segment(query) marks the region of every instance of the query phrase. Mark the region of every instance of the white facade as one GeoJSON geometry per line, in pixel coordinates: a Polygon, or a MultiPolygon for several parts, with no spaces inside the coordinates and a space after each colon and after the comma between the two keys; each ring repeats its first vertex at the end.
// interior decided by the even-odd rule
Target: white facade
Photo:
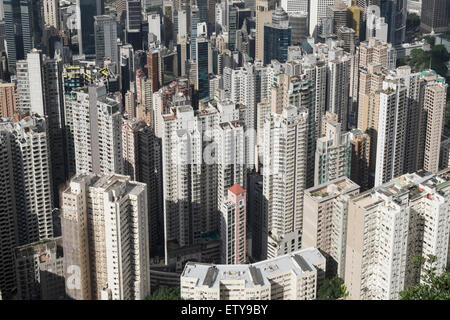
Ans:
{"type": "MultiPolygon", "coordinates": [[[[308,110],[291,106],[284,109],[281,115],[273,113],[267,116],[264,128],[264,161],[263,168],[264,184],[263,193],[267,201],[265,209],[268,218],[269,238],[269,246],[276,246],[269,252],[279,252],[288,253],[298,249],[282,242],[284,238],[293,237],[298,247],[300,243],[296,240],[302,228],[303,200],[303,194],[305,187],[307,146],[308,110]]],[[[273,257],[269,253],[268,257],[273,257]]]]}
{"type": "Polygon", "coordinates": [[[308,248],[275,258],[248,265],[214,265],[195,263],[187,263],[180,278],[181,296],[183,300],[312,300],[316,298],[318,284],[321,280],[326,263],[321,253],[316,248],[308,248]]]}
{"type": "Polygon", "coordinates": [[[73,91],[69,97],[66,96],[65,104],[66,118],[66,126],[71,130],[75,152],[75,161],[76,173],[92,173],[101,174],[116,173],[120,174],[123,170],[121,142],[121,133],[122,117],[120,113],[120,107],[117,101],[106,95],[106,88],[102,86],[91,86],[86,89],[81,89],[73,91]]]}
{"type": "Polygon", "coordinates": [[[317,140],[315,160],[315,177],[314,182],[315,186],[331,181],[344,176],[350,177],[351,157],[350,134],[349,132],[343,134],[341,130],[341,124],[330,119],[327,119],[326,131],[326,135],[317,140]]]}
{"type": "Polygon", "coordinates": [[[406,139],[407,115],[407,111],[408,104],[406,87],[403,85],[385,81],[383,84],[383,90],[380,94],[379,117],[378,124],[377,147],[375,175],[375,186],[379,186],[395,177],[399,176],[404,173],[404,159],[406,139]]]}
{"type": "Polygon", "coordinates": [[[310,0],[310,6],[309,10],[310,14],[310,22],[309,33],[312,37],[316,37],[321,34],[320,29],[322,25],[322,19],[327,17],[327,9],[329,5],[334,5],[335,0],[310,0]]]}

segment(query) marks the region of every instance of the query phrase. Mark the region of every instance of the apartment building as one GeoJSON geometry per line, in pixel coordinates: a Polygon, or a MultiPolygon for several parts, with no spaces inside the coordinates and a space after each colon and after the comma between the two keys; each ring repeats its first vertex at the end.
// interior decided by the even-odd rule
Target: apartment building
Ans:
{"type": "Polygon", "coordinates": [[[222,264],[242,264],[247,261],[246,242],[247,217],[246,192],[238,183],[229,188],[227,200],[223,202],[221,210],[220,237],[222,241],[221,256],[222,264]]]}
{"type": "Polygon", "coordinates": [[[351,156],[350,133],[342,133],[341,124],[331,119],[327,119],[325,129],[326,133],[324,137],[319,138],[316,145],[315,166],[315,174],[314,185],[317,186],[332,180],[345,176],[350,178],[351,170],[351,156]]]}
{"type": "Polygon", "coordinates": [[[290,106],[283,110],[282,114],[271,113],[266,119],[264,130],[264,160],[263,173],[264,179],[263,194],[265,198],[265,213],[268,218],[268,257],[271,258],[294,251],[300,248],[301,244],[302,217],[303,211],[303,193],[306,187],[306,170],[308,111],[304,108],[298,108],[290,106]]]}
{"type": "MultiPolygon", "coordinates": [[[[87,87],[74,90],[65,97],[65,112],[66,126],[69,133],[67,136],[67,145],[74,147],[74,155],[75,170],[77,174],[86,173],[104,174],[113,173],[123,173],[123,166],[121,140],[121,128],[122,124],[121,105],[111,96],[107,94],[106,87],[102,86],[91,85],[87,87]]],[[[73,162],[69,159],[69,163],[73,162]]]]}
{"type": "Polygon", "coordinates": [[[18,247],[15,250],[16,277],[17,281],[17,296],[22,300],[58,300],[65,299],[65,284],[63,262],[62,237],[47,239],[37,242],[18,247]]]}
{"type": "Polygon", "coordinates": [[[428,70],[420,73],[420,96],[419,100],[421,111],[419,117],[419,131],[418,136],[419,144],[417,158],[417,165],[420,170],[422,168],[428,172],[437,173],[439,169],[440,146],[442,137],[445,116],[446,100],[448,85],[443,77],[439,76],[433,70],[428,70]]]}
{"type": "Polygon", "coordinates": [[[147,188],[146,184],[130,181],[128,176],[83,174],[74,176],[67,189],[62,193],[62,232],[64,255],[64,272],[66,280],[66,292],[70,298],[78,300],[143,300],[150,294],[150,274],[147,188]]]}
{"type": "Polygon", "coordinates": [[[449,218],[448,197],[450,193],[450,188],[445,175],[436,175],[420,171],[416,173],[403,175],[350,200],[347,236],[347,247],[345,277],[345,282],[349,290],[351,299],[392,300],[399,299],[399,292],[410,286],[418,283],[423,279],[423,270],[430,265],[426,264],[420,269],[414,265],[415,256],[421,256],[427,260],[428,255],[433,255],[437,258],[435,266],[438,274],[444,271],[447,265],[449,240],[449,218]]]}
{"type": "Polygon", "coordinates": [[[315,248],[308,248],[275,258],[248,265],[215,265],[195,263],[187,263],[180,278],[181,294],[182,299],[189,300],[312,300],[316,298],[317,290],[321,283],[326,265],[326,261],[322,254],[315,248]]]}
{"type": "Polygon", "coordinates": [[[353,197],[359,194],[360,187],[352,181],[344,176],[316,187],[305,190],[304,201],[303,228],[302,237],[302,247],[306,248],[310,247],[314,247],[320,250],[327,260],[327,273],[330,278],[337,274],[343,279],[345,272],[345,264],[347,233],[348,207],[349,200],[353,197]]]}
{"type": "Polygon", "coordinates": [[[356,300],[398,300],[400,292],[405,289],[405,277],[407,269],[407,251],[410,215],[410,209],[408,205],[408,191],[399,189],[393,182],[366,192],[350,200],[348,207],[347,238],[344,280],[349,292],[349,299],[356,300]]]}
{"type": "Polygon", "coordinates": [[[0,119],[0,191],[0,226],[2,237],[2,245],[0,249],[0,288],[4,296],[9,296],[16,284],[16,280],[14,252],[15,247],[28,244],[53,237],[53,208],[52,178],[50,164],[50,155],[48,129],[46,119],[38,115],[15,119],[0,119]]]}
{"type": "Polygon", "coordinates": [[[6,118],[13,117],[14,113],[18,111],[17,108],[17,85],[14,83],[0,83],[0,118],[6,118]]]}

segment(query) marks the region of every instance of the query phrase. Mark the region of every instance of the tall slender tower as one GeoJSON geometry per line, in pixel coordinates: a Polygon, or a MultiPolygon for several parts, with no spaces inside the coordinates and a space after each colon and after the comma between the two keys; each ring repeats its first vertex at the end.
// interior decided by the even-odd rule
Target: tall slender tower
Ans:
{"type": "Polygon", "coordinates": [[[306,187],[306,175],[308,111],[304,108],[289,106],[284,109],[281,114],[271,113],[266,119],[264,130],[264,165],[263,169],[264,183],[263,193],[264,197],[264,207],[268,220],[269,235],[268,240],[268,257],[273,257],[294,251],[301,247],[301,238],[303,207],[303,193],[306,187]]]}

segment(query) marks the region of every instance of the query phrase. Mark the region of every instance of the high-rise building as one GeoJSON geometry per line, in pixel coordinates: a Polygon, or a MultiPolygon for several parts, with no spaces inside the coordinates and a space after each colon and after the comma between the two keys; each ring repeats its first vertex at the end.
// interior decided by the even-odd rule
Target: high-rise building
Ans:
{"type": "Polygon", "coordinates": [[[327,17],[330,17],[333,21],[333,33],[336,34],[339,29],[344,26],[346,27],[347,26],[348,16],[348,12],[347,5],[342,1],[338,0],[333,3],[334,4],[328,6],[326,10],[327,17]]]}
{"type": "Polygon", "coordinates": [[[295,251],[301,246],[301,238],[303,207],[303,194],[306,187],[307,130],[308,126],[308,111],[304,108],[290,106],[283,109],[282,114],[271,113],[266,119],[264,130],[264,164],[263,168],[264,184],[263,192],[264,196],[264,209],[268,219],[268,258],[295,251]]]}
{"type": "Polygon", "coordinates": [[[404,173],[404,159],[406,144],[407,114],[408,110],[407,90],[405,86],[397,83],[384,81],[382,90],[379,94],[379,118],[377,134],[375,177],[375,186],[378,186],[404,173]]]}
{"type": "Polygon", "coordinates": [[[94,17],[95,44],[96,64],[102,68],[105,64],[105,59],[109,59],[110,62],[109,67],[112,72],[117,73],[119,70],[119,51],[117,41],[117,23],[113,17],[106,15],[94,17]]]}
{"type": "Polygon", "coordinates": [[[248,190],[247,223],[251,238],[251,257],[257,261],[263,260],[267,258],[268,224],[268,220],[264,208],[263,185],[263,176],[257,172],[248,173],[248,190]]]}
{"type": "Polygon", "coordinates": [[[95,28],[94,26],[95,22],[94,17],[105,14],[104,0],[77,0],[76,7],[77,19],[78,37],[79,55],[86,55],[91,56],[95,55],[95,28]]]}
{"type": "Polygon", "coordinates": [[[9,296],[16,285],[15,270],[14,247],[54,237],[53,236],[53,209],[52,176],[50,165],[50,153],[47,123],[43,117],[37,116],[28,116],[16,122],[4,119],[0,120],[0,202],[0,225],[2,237],[2,244],[0,248],[0,289],[4,296],[9,296]]]}
{"type": "Polygon", "coordinates": [[[80,300],[143,300],[150,294],[150,277],[147,188],[146,184],[130,181],[128,176],[112,175],[106,175],[100,176],[89,174],[87,175],[77,175],[71,179],[69,187],[62,194],[62,232],[64,255],[64,272],[66,279],[66,292],[69,298],[80,300]]]}
{"type": "Polygon", "coordinates": [[[57,30],[59,30],[60,20],[59,5],[59,1],[57,0],[43,0],[44,16],[44,20],[45,24],[53,27],[57,30]]]}
{"type": "Polygon", "coordinates": [[[329,6],[334,5],[335,0],[310,0],[309,15],[310,13],[309,26],[309,32],[312,37],[317,38],[322,32],[322,27],[323,23],[322,20],[327,17],[327,10],[329,6]]]}
{"type": "Polygon", "coordinates": [[[290,14],[292,13],[303,12],[308,12],[309,10],[308,6],[310,1],[306,0],[280,0],[280,5],[283,9],[285,11],[290,14]]]}
{"type": "Polygon", "coordinates": [[[34,48],[40,48],[42,45],[42,34],[43,18],[41,9],[43,9],[40,5],[40,1],[26,0],[3,0],[4,9],[6,41],[7,46],[8,66],[10,71],[16,70],[16,64],[17,60],[25,59],[27,54],[34,48]]]}
{"type": "Polygon", "coordinates": [[[127,14],[126,21],[126,28],[125,32],[126,36],[126,42],[132,45],[135,50],[141,50],[143,47],[143,43],[142,45],[143,40],[141,32],[142,32],[142,14],[141,1],[133,1],[129,0],[126,4],[126,10],[127,14]]]}
{"type": "Polygon", "coordinates": [[[222,242],[221,255],[221,260],[223,264],[241,264],[245,263],[247,259],[246,254],[246,232],[247,226],[246,221],[247,217],[246,192],[238,183],[229,188],[228,191],[228,198],[222,203],[221,212],[222,216],[220,226],[221,230],[220,233],[222,242]]]}
{"type": "Polygon", "coordinates": [[[264,64],[270,64],[273,59],[277,60],[281,63],[286,62],[288,57],[288,48],[291,44],[291,37],[292,29],[289,25],[289,17],[287,13],[279,6],[272,15],[272,22],[264,24],[264,64]]]}
{"type": "Polygon", "coordinates": [[[15,251],[16,276],[17,282],[17,295],[22,300],[60,300],[65,299],[65,284],[63,258],[62,237],[47,239],[37,242],[17,247],[15,251]]]}
{"type": "MultiPolygon", "coordinates": [[[[421,270],[414,263],[415,257],[420,256],[427,258],[429,254],[436,257],[435,266],[438,275],[446,269],[449,239],[449,218],[448,199],[450,192],[448,181],[441,176],[420,172],[401,176],[351,199],[349,203],[345,275],[345,283],[349,291],[349,299],[376,300],[395,300],[400,298],[399,293],[407,287],[419,283],[421,270]]],[[[428,262],[421,271],[429,267],[428,262]]]]}
{"type": "Polygon", "coordinates": [[[327,273],[330,278],[337,274],[343,279],[345,272],[345,266],[347,231],[348,203],[351,198],[359,194],[359,186],[346,177],[342,177],[326,183],[317,187],[310,188],[305,191],[304,200],[303,226],[302,239],[302,247],[307,248],[313,246],[319,249],[323,255],[327,258],[327,273]]]}
{"type": "Polygon", "coordinates": [[[423,31],[429,33],[442,33],[450,31],[449,20],[450,22],[450,3],[445,0],[422,0],[421,15],[421,24],[420,26],[423,31]]]}
{"type": "Polygon", "coordinates": [[[316,248],[308,248],[285,255],[248,265],[213,265],[188,262],[182,272],[180,281],[181,291],[181,297],[185,300],[312,300],[316,298],[317,291],[323,279],[326,261],[322,254],[316,248]]]}
{"type": "Polygon", "coordinates": [[[328,94],[327,106],[327,110],[337,115],[338,116],[338,120],[342,125],[342,130],[347,132],[348,126],[348,117],[350,82],[350,77],[351,55],[343,51],[343,49],[337,48],[329,52],[328,59],[327,96],[328,94]]]}
{"type": "Polygon", "coordinates": [[[308,21],[308,15],[306,11],[296,12],[289,13],[289,25],[291,28],[291,45],[298,45],[302,42],[306,40],[309,34],[308,21]]]}
{"type": "Polygon", "coordinates": [[[121,108],[119,103],[106,93],[106,88],[103,86],[90,85],[90,86],[72,91],[65,99],[66,126],[69,133],[67,136],[67,146],[73,146],[75,159],[71,159],[69,163],[75,163],[75,173],[79,174],[84,173],[106,174],[113,173],[122,173],[123,167],[121,144],[121,133],[122,115],[119,113],[121,108]]]}
{"type": "Polygon", "coordinates": [[[330,119],[327,119],[326,130],[325,136],[317,139],[315,160],[315,172],[314,185],[317,186],[327,182],[333,180],[343,177],[350,177],[351,171],[351,157],[350,134],[349,132],[343,133],[342,131],[341,124],[330,119]]]}
{"type": "Polygon", "coordinates": [[[439,168],[439,158],[441,141],[445,116],[445,109],[448,84],[445,83],[445,79],[431,70],[420,73],[420,94],[419,103],[420,107],[418,141],[419,145],[417,149],[417,165],[418,169],[422,168],[428,172],[436,173],[439,168]]]}
{"type": "Polygon", "coordinates": [[[348,289],[350,299],[363,300],[399,300],[399,293],[405,289],[405,276],[407,268],[407,251],[410,210],[407,204],[408,192],[399,192],[392,181],[391,186],[383,186],[360,195],[350,200],[348,207],[347,238],[345,265],[345,283],[348,289]]]}
{"type": "Polygon", "coordinates": [[[196,39],[196,52],[197,82],[198,100],[209,100],[209,64],[211,48],[207,36],[207,27],[206,23],[199,24],[197,29],[198,35],[196,39]]]}
{"type": "Polygon", "coordinates": [[[355,129],[351,131],[350,139],[352,140],[350,142],[352,150],[351,161],[351,170],[350,179],[360,186],[361,191],[366,191],[369,187],[369,178],[370,172],[369,168],[370,162],[370,136],[359,129],[355,129]]]}
{"type": "Polygon", "coordinates": [[[161,157],[159,142],[155,137],[155,134],[149,125],[143,121],[129,120],[125,120],[122,125],[122,150],[124,162],[124,174],[130,177],[134,181],[145,183],[147,187],[149,230],[150,249],[162,247],[163,243],[163,229],[162,188],[161,157]]]}
{"type": "Polygon", "coordinates": [[[13,117],[14,113],[18,112],[17,107],[17,85],[14,83],[0,83],[0,118],[6,118],[13,117]]]}
{"type": "Polygon", "coordinates": [[[264,35],[265,23],[268,23],[272,21],[272,14],[275,9],[275,1],[271,0],[256,0],[256,36],[255,53],[255,57],[261,61],[264,61],[264,56],[265,52],[264,43],[265,39],[264,35]]]}

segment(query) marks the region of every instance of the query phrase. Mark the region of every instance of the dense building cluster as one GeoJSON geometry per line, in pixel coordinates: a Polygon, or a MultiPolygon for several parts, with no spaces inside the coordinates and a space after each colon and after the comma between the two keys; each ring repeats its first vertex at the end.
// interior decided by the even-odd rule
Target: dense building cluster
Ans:
{"type": "MultiPolygon", "coordinates": [[[[0,299],[143,300],[161,286],[179,286],[182,299],[314,300],[325,281],[339,275],[347,286],[349,299],[378,300],[400,299],[400,292],[423,281],[424,268],[415,265],[416,256],[436,256],[436,273],[442,273],[450,264],[450,141],[444,129],[448,87],[445,76],[430,67],[420,71],[410,66],[397,66],[397,59],[410,55],[413,49],[431,50],[427,41],[407,41],[407,0],[0,0],[0,299]]],[[[420,31],[432,35],[450,31],[450,2],[446,0],[422,0],[420,31]]]]}

